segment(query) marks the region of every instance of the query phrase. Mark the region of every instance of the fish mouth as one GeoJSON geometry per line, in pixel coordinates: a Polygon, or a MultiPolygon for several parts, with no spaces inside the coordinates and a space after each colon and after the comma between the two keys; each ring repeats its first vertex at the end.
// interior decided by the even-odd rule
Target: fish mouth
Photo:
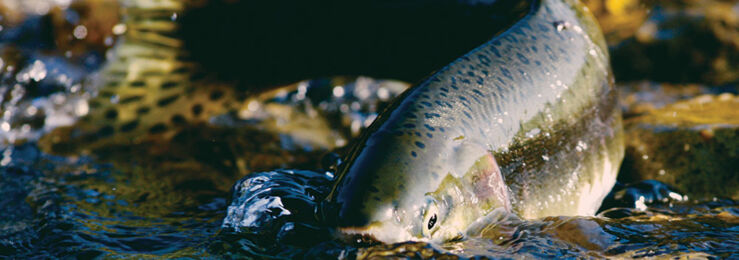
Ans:
{"type": "Polygon", "coordinates": [[[373,245],[383,243],[395,243],[409,241],[420,241],[419,237],[414,237],[404,229],[395,225],[385,225],[381,223],[376,223],[365,227],[337,227],[337,237],[341,240],[348,243],[358,245],[373,245]]]}
{"type": "Polygon", "coordinates": [[[383,242],[379,240],[372,234],[367,232],[366,228],[346,227],[343,228],[338,228],[338,236],[339,240],[351,245],[358,246],[368,246],[377,245],[383,242]]]}

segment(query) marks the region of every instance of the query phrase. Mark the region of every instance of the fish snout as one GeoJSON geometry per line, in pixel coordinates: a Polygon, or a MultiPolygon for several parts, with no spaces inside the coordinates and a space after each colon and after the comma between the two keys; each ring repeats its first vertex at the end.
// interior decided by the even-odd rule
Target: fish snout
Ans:
{"type": "Polygon", "coordinates": [[[355,230],[348,228],[338,228],[337,232],[335,236],[338,240],[351,245],[363,247],[364,246],[370,246],[382,243],[372,235],[365,233],[355,233],[355,230]]]}
{"type": "Polygon", "coordinates": [[[393,222],[375,222],[370,225],[363,227],[337,227],[337,232],[335,236],[340,240],[351,244],[360,245],[372,245],[380,243],[395,243],[407,241],[418,241],[422,239],[415,236],[406,228],[393,222]]]}

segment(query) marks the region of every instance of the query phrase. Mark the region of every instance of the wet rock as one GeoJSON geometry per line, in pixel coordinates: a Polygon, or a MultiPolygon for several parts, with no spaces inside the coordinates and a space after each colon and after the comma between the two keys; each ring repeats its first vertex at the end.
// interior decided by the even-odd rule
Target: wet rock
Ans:
{"type": "Polygon", "coordinates": [[[120,33],[113,29],[120,21],[120,11],[119,0],[96,0],[56,1],[42,0],[38,1],[10,0],[0,3],[0,32],[0,42],[12,42],[27,48],[42,48],[49,52],[55,52],[79,63],[94,63],[90,64],[97,68],[104,58],[89,55],[93,53],[99,56],[114,45],[120,33]]]}
{"type": "Polygon", "coordinates": [[[623,10],[621,17],[615,14],[599,16],[607,35],[611,26],[624,29],[612,30],[620,36],[629,34],[634,26],[624,26],[624,21],[629,20],[638,23],[647,9],[650,13],[647,20],[635,31],[634,35],[622,41],[611,37],[611,53],[613,69],[618,80],[631,80],[648,79],[666,82],[700,82],[714,84],[736,82],[739,78],[739,18],[738,14],[739,6],[735,1],[655,1],[652,8],[645,4],[635,4],[636,1],[604,1],[607,10],[623,10]],[[637,11],[629,11],[632,5],[637,11]],[[610,2],[613,7],[608,9],[610,2]]]}
{"type": "MultiPolygon", "coordinates": [[[[739,97],[729,92],[717,95],[705,94],[659,107],[659,105],[648,107],[637,112],[626,112],[625,124],[626,155],[619,174],[619,181],[626,183],[652,179],[671,185],[690,196],[707,197],[719,196],[739,198],[739,117],[739,97]]],[[[646,107],[643,105],[633,105],[644,102],[636,102],[628,107],[646,107]]]]}
{"type": "MultiPolygon", "coordinates": [[[[646,180],[626,185],[617,184],[606,197],[603,202],[599,211],[612,208],[634,208],[640,210],[645,210],[654,203],[667,203],[673,201],[684,201],[689,198],[682,194],[672,187],[659,181],[651,180],[646,180]]],[[[617,214],[612,213],[608,216],[612,217],[617,214]]]]}
{"type": "Polygon", "coordinates": [[[697,84],[679,84],[661,83],[646,81],[639,81],[635,82],[618,83],[620,98],[620,104],[625,118],[635,117],[664,107],[675,102],[692,98],[706,94],[719,95],[724,93],[739,94],[739,88],[734,84],[730,84],[718,86],[708,86],[697,84]]]}
{"type": "Polygon", "coordinates": [[[553,222],[544,231],[548,234],[559,239],[578,246],[584,249],[592,251],[603,251],[606,249],[616,241],[616,237],[604,231],[597,219],[578,218],[566,217],[552,217],[545,219],[553,222]]]}
{"type": "MultiPolygon", "coordinates": [[[[67,56],[73,59],[79,59],[85,63],[84,59],[89,59],[86,53],[92,51],[103,53],[113,46],[121,33],[119,28],[113,29],[117,26],[120,27],[121,18],[120,1],[116,0],[80,0],[72,2],[68,8],[59,8],[53,9],[50,13],[50,19],[54,27],[54,39],[57,49],[65,52],[67,56]]],[[[152,25],[153,30],[159,29],[152,25]]]]}
{"type": "Polygon", "coordinates": [[[84,83],[91,73],[98,70],[104,61],[105,52],[115,44],[115,35],[111,28],[119,20],[117,0],[50,1],[46,0],[32,1],[11,0],[0,3],[0,72],[0,108],[4,113],[0,123],[0,143],[9,144],[24,140],[36,140],[47,131],[56,127],[70,124],[77,118],[86,114],[91,110],[88,101],[92,92],[84,83]]]}

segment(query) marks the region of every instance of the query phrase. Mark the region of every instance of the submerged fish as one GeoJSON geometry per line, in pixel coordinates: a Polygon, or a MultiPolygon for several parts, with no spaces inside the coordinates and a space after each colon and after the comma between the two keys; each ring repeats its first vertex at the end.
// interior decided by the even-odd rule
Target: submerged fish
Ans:
{"type": "Polygon", "coordinates": [[[338,227],[344,234],[367,237],[384,242],[419,240],[442,241],[461,238],[471,224],[494,212],[508,211],[526,219],[558,215],[593,215],[615,182],[623,152],[621,119],[604,39],[592,15],[576,0],[533,0],[530,12],[507,30],[459,58],[409,90],[376,120],[339,170],[335,186],[327,199],[327,204],[338,211],[338,227]]]}

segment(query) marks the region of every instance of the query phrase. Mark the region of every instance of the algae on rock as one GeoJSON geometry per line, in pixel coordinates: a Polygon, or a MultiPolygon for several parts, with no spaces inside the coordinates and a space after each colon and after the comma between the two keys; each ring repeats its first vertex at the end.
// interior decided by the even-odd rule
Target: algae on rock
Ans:
{"type": "Polygon", "coordinates": [[[629,182],[650,179],[661,181],[670,184],[692,196],[714,196],[739,198],[739,97],[730,93],[717,95],[701,95],[688,100],[679,101],[661,108],[649,110],[640,115],[625,120],[626,146],[626,154],[619,177],[620,181],[629,182]]]}

